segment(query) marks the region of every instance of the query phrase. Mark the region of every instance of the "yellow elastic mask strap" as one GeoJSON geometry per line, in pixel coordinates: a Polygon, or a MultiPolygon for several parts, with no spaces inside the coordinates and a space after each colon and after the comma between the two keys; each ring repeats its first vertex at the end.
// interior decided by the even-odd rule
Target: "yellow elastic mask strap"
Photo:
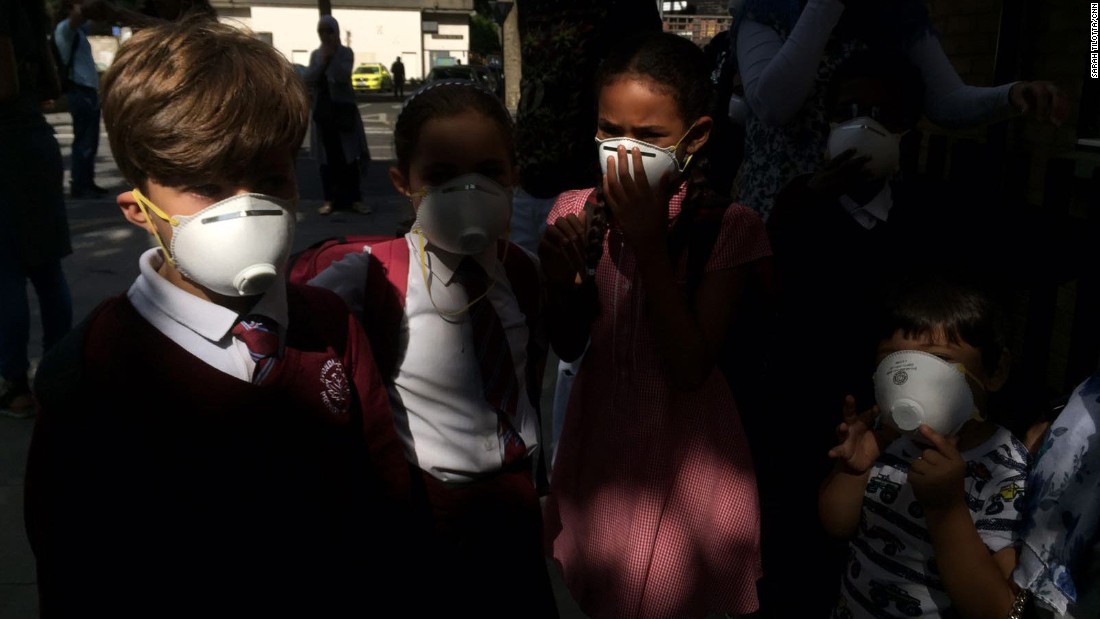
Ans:
{"type": "Polygon", "coordinates": [[[487,296],[496,284],[496,280],[494,277],[482,295],[470,301],[462,307],[456,310],[447,310],[441,309],[434,299],[431,286],[432,280],[427,265],[427,258],[425,248],[425,242],[422,229],[415,229],[418,239],[418,261],[429,297],[433,306],[440,315],[445,318],[456,318],[467,312],[475,304],[487,296]]]}
{"type": "MultiPolygon", "coordinates": [[[[973,392],[975,386],[980,387],[984,393],[985,387],[979,379],[966,369],[966,367],[961,363],[956,363],[953,364],[958,371],[962,374],[973,392]]],[[[979,421],[985,421],[985,418],[975,402],[975,406],[971,416],[971,419],[979,421]]]]}
{"type": "MultiPolygon", "coordinates": [[[[673,158],[675,159],[675,153],[683,141],[687,137],[697,124],[697,121],[693,123],[672,148],[673,158]]],[[[677,160],[678,170],[680,172],[684,172],[692,160],[694,153],[688,154],[681,166],[677,160]]]]}
{"type": "MultiPolygon", "coordinates": [[[[178,225],[178,220],[174,217],[168,215],[141,193],[138,189],[134,188],[131,192],[140,208],[147,219],[150,219],[150,211],[166,222],[173,226],[178,225]]],[[[176,266],[173,258],[168,248],[164,243],[155,225],[152,225],[153,234],[161,248],[166,260],[174,266],[176,266]]]]}

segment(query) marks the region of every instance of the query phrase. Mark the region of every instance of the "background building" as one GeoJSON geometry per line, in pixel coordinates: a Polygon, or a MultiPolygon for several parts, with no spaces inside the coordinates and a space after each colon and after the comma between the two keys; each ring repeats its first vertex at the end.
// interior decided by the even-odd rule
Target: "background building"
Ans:
{"type": "Polygon", "coordinates": [[[679,34],[701,46],[705,46],[718,33],[730,28],[732,19],[729,13],[727,0],[665,0],[661,4],[663,22],[665,31],[679,34]]]}
{"type": "MultiPolygon", "coordinates": [[[[354,51],[356,64],[378,62],[388,67],[398,56],[403,59],[408,79],[422,78],[434,65],[469,64],[470,34],[469,19],[474,9],[473,0],[332,0],[332,15],[340,22],[342,42],[354,51]]],[[[315,0],[212,0],[222,22],[242,24],[269,42],[295,64],[308,65],[310,52],[319,46],[316,30],[318,8],[315,0]]]]}

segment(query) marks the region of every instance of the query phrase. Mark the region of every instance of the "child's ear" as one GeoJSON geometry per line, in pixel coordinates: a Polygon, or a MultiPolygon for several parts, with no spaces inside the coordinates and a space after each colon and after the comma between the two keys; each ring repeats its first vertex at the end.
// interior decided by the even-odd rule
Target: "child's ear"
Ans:
{"type": "Polygon", "coordinates": [[[1006,349],[1002,351],[997,367],[989,378],[986,387],[987,391],[992,392],[999,391],[1006,383],[1011,365],[1011,355],[1010,350],[1006,349]]]}
{"type": "Polygon", "coordinates": [[[696,153],[704,146],[708,139],[714,124],[713,118],[709,116],[702,116],[697,120],[685,139],[685,152],[689,155],[696,153]]]}
{"type": "Polygon", "coordinates": [[[150,222],[134,197],[131,191],[120,193],[116,199],[117,203],[121,210],[125,219],[132,224],[139,227],[148,232],[152,231],[150,222]]]}
{"type": "Polygon", "coordinates": [[[391,166],[388,171],[389,176],[391,183],[397,192],[407,197],[410,195],[410,190],[408,177],[396,166],[391,166]]]}

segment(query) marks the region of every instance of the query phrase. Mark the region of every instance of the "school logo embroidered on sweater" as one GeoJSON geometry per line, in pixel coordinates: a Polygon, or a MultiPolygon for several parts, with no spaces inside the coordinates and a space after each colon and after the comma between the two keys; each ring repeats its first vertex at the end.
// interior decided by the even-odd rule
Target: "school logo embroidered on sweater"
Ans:
{"type": "Polygon", "coordinates": [[[344,367],[338,359],[328,359],[321,368],[321,381],[324,389],[321,393],[322,400],[330,412],[337,416],[345,416],[348,412],[350,396],[350,388],[344,367]]]}

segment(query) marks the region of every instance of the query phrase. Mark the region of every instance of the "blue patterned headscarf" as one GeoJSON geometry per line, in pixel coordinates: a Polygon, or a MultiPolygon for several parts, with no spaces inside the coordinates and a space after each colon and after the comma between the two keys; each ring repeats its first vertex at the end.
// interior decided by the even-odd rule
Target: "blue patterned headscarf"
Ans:
{"type": "Polygon", "coordinates": [[[1044,441],[1027,484],[1027,513],[1022,534],[1023,545],[1013,577],[1018,585],[1029,589],[1041,605],[1064,615],[1068,605],[1077,601],[1079,582],[1075,582],[1073,571],[1081,572],[1079,563],[1086,551],[1099,541],[1097,535],[1100,524],[1100,372],[1087,380],[1076,390],[1066,406],[1053,423],[1044,441]]]}

